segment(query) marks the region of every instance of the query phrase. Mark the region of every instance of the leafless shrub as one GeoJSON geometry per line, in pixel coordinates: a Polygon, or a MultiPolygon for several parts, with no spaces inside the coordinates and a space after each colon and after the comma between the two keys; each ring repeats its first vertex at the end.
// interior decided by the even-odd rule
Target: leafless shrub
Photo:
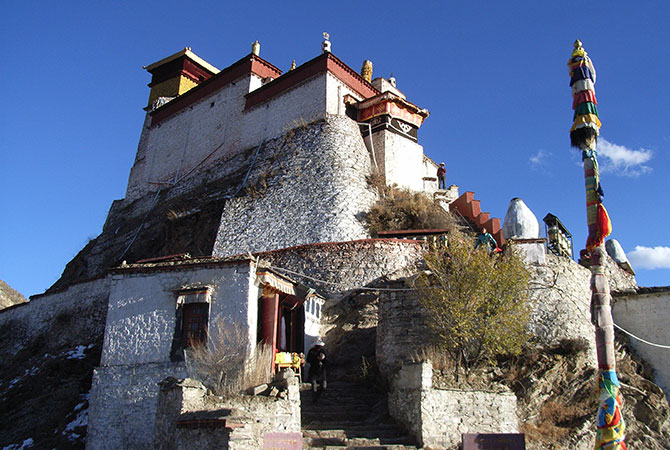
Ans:
{"type": "Polygon", "coordinates": [[[420,349],[410,356],[410,361],[414,363],[420,363],[428,361],[431,361],[434,370],[446,372],[454,369],[455,363],[448,353],[436,346],[428,346],[420,349]]]}
{"type": "Polygon", "coordinates": [[[215,328],[207,344],[193,346],[185,351],[187,368],[190,376],[201,381],[213,394],[221,396],[230,396],[239,394],[250,387],[270,381],[270,359],[272,355],[271,349],[266,346],[259,346],[252,356],[248,357],[249,350],[247,338],[244,328],[238,322],[225,322],[221,320],[216,323],[215,328]]]}
{"type": "Polygon", "coordinates": [[[456,225],[452,216],[438,205],[429,197],[423,193],[406,191],[393,187],[384,186],[382,180],[377,176],[372,175],[367,178],[369,185],[378,191],[380,198],[366,214],[367,224],[370,233],[375,237],[378,231],[393,230],[420,229],[451,229],[456,225]]]}

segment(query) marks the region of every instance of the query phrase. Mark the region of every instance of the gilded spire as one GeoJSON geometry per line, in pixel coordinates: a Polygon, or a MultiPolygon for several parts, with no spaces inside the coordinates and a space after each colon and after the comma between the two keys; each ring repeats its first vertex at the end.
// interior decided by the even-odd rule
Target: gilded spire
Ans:
{"type": "Polygon", "coordinates": [[[289,70],[294,70],[296,68],[296,64],[295,59],[293,59],[289,70]]]}
{"type": "Polygon", "coordinates": [[[583,57],[587,55],[587,52],[583,49],[582,44],[582,42],[578,39],[576,39],[573,45],[574,45],[574,51],[573,51],[571,56],[573,57],[578,56],[583,57]]]}
{"type": "Polygon", "coordinates": [[[361,75],[366,81],[371,82],[372,78],[373,66],[372,62],[369,60],[365,60],[361,69],[361,75]]]}

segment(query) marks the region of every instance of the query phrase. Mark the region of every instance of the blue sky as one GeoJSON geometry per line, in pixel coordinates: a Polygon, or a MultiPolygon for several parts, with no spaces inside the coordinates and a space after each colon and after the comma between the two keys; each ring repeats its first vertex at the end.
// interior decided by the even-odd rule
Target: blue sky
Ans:
{"type": "Polygon", "coordinates": [[[3,23],[0,27],[5,56],[1,71],[0,132],[0,277],[25,295],[39,294],[57,280],[65,266],[88,241],[99,234],[112,201],[123,197],[136,149],[149,91],[150,76],[141,67],[187,47],[220,69],[249,53],[252,41],[260,40],[262,57],[286,71],[294,58],[299,65],[319,54],[322,31],[330,32],[333,53],[357,71],[365,58],[374,61],[374,76],[393,76],[410,101],[432,112],[418,133],[426,155],[446,163],[448,184],[457,184],[461,191],[474,191],[484,210],[503,219],[510,199],[520,196],[540,220],[549,212],[558,216],[573,234],[577,251],[587,237],[583,175],[579,154],[568,146],[572,114],[567,63],[575,38],[582,40],[598,71],[596,91],[602,123],[600,149],[601,179],[616,238],[630,257],[641,286],[670,286],[670,252],[668,198],[670,191],[670,91],[667,86],[670,69],[670,4],[664,1],[634,2],[366,2],[255,2],[248,7],[224,2],[3,2],[3,23]]]}

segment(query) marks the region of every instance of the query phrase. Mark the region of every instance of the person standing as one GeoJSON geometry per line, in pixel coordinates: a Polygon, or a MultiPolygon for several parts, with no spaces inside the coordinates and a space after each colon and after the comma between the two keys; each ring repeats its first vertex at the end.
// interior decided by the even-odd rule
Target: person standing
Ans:
{"type": "Polygon", "coordinates": [[[310,365],[308,379],[312,383],[313,401],[316,402],[321,394],[326,390],[327,386],[326,370],[327,368],[328,362],[326,354],[324,350],[325,343],[320,338],[309,351],[307,357],[307,361],[310,365]]]}
{"type": "Polygon", "coordinates": [[[484,226],[481,233],[478,237],[475,245],[475,249],[481,245],[485,245],[488,253],[491,253],[492,248],[495,249],[497,248],[497,243],[495,239],[491,234],[487,232],[487,230],[484,226]]]}
{"type": "Polygon", "coordinates": [[[437,170],[438,185],[438,189],[446,189],[446,183],[445,176],[446,174],[445,163],[441,161],[440,165],[437,170]]]}

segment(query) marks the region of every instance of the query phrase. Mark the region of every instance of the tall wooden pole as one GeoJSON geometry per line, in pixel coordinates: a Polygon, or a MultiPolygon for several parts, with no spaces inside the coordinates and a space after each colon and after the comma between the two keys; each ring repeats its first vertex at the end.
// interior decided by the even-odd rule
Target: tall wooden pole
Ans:
{"type": "Polygon", "coordinates": [[[620,384],[617,377],[614,344],[614,332],[608,279],[605,273],[605,262],[604,239],[611,233],[611,225],[602,201],[603,192],[600,183],[596,147],[597,139],[601,125],[596,107],[595,88],[596,75],[594,66],[578,39],[574,44],[574,49],[569,61],[574,114],[573,125],[570,131],[571,144],[582,151],[584,167],[588,231],[585,257],[590,261],[591,281],[591,320],[594,325],[598,367],[598,396],[599,404],[595,448],[605,450],[625,450],[625,426],[621,411],[620,384]]]}

